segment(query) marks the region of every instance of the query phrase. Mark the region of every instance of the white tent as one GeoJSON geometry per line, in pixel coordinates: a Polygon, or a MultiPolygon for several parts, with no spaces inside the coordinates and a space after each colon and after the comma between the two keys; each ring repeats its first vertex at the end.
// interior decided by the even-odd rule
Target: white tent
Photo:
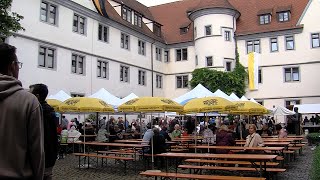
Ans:
{"type": "Polygon", "coordinates": [[[120,105],[126,102],[135,98],[139,98],[138,97],[136,94],[133,93],[129,94],[129,95],[125,97],[120,100],[120,105]]]}
{"type": "Polygon", "coordinates": [[[240,101],[250,101],[244,96],[243,95],[240,99],[240,101]]]}
{"type": "Polygon", "coordinates": [[[298,107],[298,112],[303,114],[307,114],[320,113],[320,104],[303,104],[301,105],[294,105],[294,107],[298,107]]]}
{"type": "Polygon", "coordinates": [[[296,113],[286,108],[281,106],[277,106],[276,108],[272,109],[272,114],[276,116],[280,116],[293,115],[296,113]]]}
{"type": "Polygon", "coordinates": [[[62,90],[60,90],[57,94],[53,95],[51,95],[46,99],[55,99],[63,102],[64,101],[72,97],[66,93],[62,90]]]}
{"type": "Polygon", "coordinates": [[[240,99],[235,93],[231,93],[229,97],[234,101],[239,101],[240,99]]]}
{"type": "Polygon", "coordinates": [[[189,100],[194,98],[198,98],[214,96],[214,93],[213,93],[203,86],[204,85],[198,84],[195,88],[185,94],[180,96],[180,97],[173,99],[175,101],[180,104],[184,104],[189,100]]]}
{"type": "Polygon", "coordinates": [[[251,98],[250,101],[255,103],[259,103],[253,98],[251,98]]]}
{"type": "Polygon", "coordinates": [[[88,97],[90,97],[100,99],[111,105],[116,107],[117,106],[119,105],[121,101],[120,98],[117,97],[113,95],[103,88],[100,89],[100,90],[88,97]]]}
{"type": "Polygon", "coordinates": [[[215,91],[214,96],[216,97],[220,97],[226,99],[230,101],[233,101],[233,99],[229,97],[229,96],[219,89],[215,91]]]}

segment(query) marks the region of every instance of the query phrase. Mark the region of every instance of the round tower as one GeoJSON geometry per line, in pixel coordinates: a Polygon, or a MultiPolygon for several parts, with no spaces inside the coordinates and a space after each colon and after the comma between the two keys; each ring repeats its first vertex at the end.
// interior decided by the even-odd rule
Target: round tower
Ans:
{"type": "Polygon", "coordinates": [[[235,64],[235,52],[236,46],[234,38],[234,33],[236,29],[236,20],[240,15],[239,11],[238,11],[226,0],[200,0],[199,4],[195,7],[188,11],[189,18],[194,22],[194,38],[195,46],[196,64],[196,68],[209,67],[219,70],[232,70],[235,64]]]}

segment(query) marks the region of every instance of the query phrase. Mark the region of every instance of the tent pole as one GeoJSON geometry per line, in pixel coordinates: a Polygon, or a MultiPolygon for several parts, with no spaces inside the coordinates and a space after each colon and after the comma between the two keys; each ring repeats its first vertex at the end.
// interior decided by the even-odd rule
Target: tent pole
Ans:
{"type": "Polygon", "coordinates": [[[140,138],[142,138],[142,113],[140,111],[140,138]]]}

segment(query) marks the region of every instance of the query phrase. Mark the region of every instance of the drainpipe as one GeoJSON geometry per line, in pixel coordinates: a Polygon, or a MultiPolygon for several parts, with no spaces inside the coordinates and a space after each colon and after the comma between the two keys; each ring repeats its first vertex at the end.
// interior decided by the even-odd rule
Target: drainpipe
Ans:
{"type": "Polygon", "coordinates": [[[151,79],[152,77],[151,82],[151,95],[153,98],[154,94],[154,65],[153,67],[154,60],[153,47],[155,43],[155,39],[151,44],[151,79]]]}

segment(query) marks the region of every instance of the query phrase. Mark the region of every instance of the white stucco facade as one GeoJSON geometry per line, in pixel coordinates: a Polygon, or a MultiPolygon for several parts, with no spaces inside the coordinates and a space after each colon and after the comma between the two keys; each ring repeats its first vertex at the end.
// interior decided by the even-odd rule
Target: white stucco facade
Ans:
{"type": "MultiPolygon", "coordinates": [[[[55,0],[45,0],[57,8],[56,24],[52,25],[40,20],[40,12],[41,0],[24,1],[18,0],[13,0],[11,10],[25,16],[21,23],[26,30],[17,33],[15,37],[8,38],[7,42],[17,47],[17,52],[19,59],[23,64],[20,74],[20,78],[25,88],[34,83],[43,83],[48,85],[50,94],[56,94],[60,89],[70,94],[80,94],[88,96],[102,88],[119,97],[123,97],[133,92],[139,96],[164,96],[170,98],[175,98],[189,91],[190,87],[177,88],[177,76],[187,76],[190,82],[192,71],[196,68],[207,67],[206,57],[213,56],[213,64],[210,68],[221,70],[226,70],[226,62],[232,62],[232,67],[234,67],[236,45],[237,45],[241,63],[247,68],[247,58],[246,42],[252,40],[260,40],[262,83],[260,83],[257,91],[248,91],[246,96],[263,102],[266,107],[270,108],[274,105],[284,105],[287,100],[298,100],[302,103],[320,103],[320,84],[317,80],[320,66],[320,48],[311,48],[311,33],[320,33],[320,24],[314,21],[320,18],[320,1],[314,1],[308,6],[299,23],[304,26],[301,29],[234,37],[236,30],[236,13],[225,13],[221,11],[192,17],[196,34],[193,42],[188,42],[177,44],[166,44],[155,40],[138,31],[124,26],[119,23],[103,17],[97,13],[92,1],[72,0],[61,1],[55,0]],[[54,68],[41,68],[38,63],[40,46],[54,49],[54,68]],[[72,72],[72,54],[84,56],[84,73],[79,75],[72,72]],[[299,82],[284,82],[284,69],[288,67],[299,67],[299,82]],[[73,31],[73,23],[74,13],[85,18],[85,31],[83,35],[73,31]],[[107,62],[107,78],[97,77],[97,60],[107,62]],[[108,28],[108,42],[104,42],[98,39],[99,24],[108,28]],[[129,81],[125,82],[120,82],[120,66],[129,67],[129,81]],[[285,36],[294,36],[295,50],[285,50],[285,36]],[[121,48],[121,32],[129,36],[129,49],[121,48]],[[278,38],[278,52],[270,52],[270,38],[278,38]],[[177,53],[178,49],[187,49],[187,60],[177,60],[177,53]],[[145,72],[145,85],[139,85],[138,70],[145,72]],[[145,42],[145,55],[139,54],[138,41],[145,42]],[[156,51],[159,47],[161,51],[161,61],[156,59],[156,51]],[[205,28],[211,24],[211,35],[205,35],[205,28]],[[169,62],[165,62],[164,51],[169,51],[169,62]],[[225,31],[230,31],[230,40],[225,40],[225,31]],[[161,88],[157,84],[157,76],[161,76],[161,88]]],[[[153,31],[153,24],[149,19],[143,18],[142,20],[151,31],[153,31]]],[[[110,1],[117,13],[121,14],[121,8],[118,3],[110,1]]]]}

